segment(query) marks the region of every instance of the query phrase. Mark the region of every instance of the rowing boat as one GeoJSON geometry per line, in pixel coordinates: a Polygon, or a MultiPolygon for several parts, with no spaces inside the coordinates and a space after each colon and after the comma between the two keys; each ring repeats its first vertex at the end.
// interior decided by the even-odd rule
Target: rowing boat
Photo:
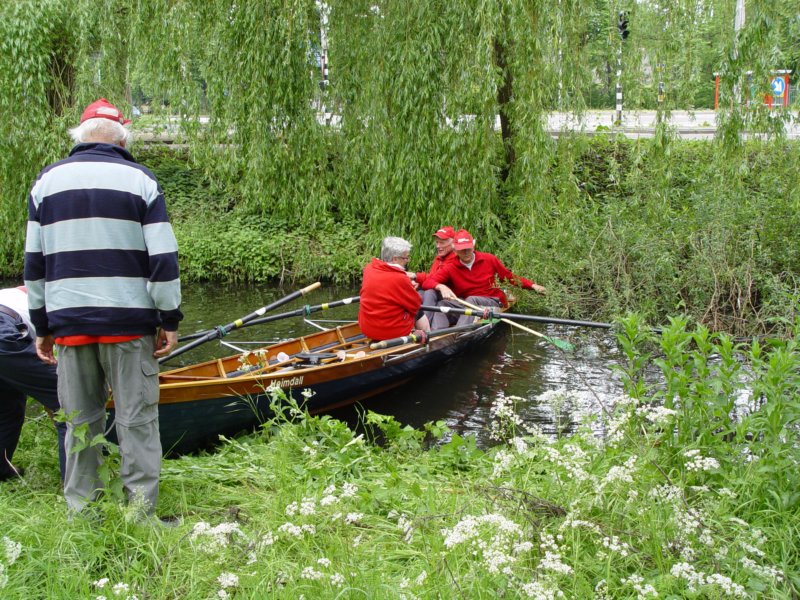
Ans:
{"type": "MultiPolygon", "coordinates": [[[[424,341],[400,340],[399,345],[381,348],[363,335],[356,322],[281,342],[256,350],[161,372],[159,376],[160,391],[159,414],[162,447],[166,453],[181,454],[212,445],[222,436],[231,436],[246,430],[251,430],[270,416],[271,391],[276,388],[282,390],[311,414],[320,413],[362,400],[403,384],[422,372],[433,368],[485,340],[495,329],[496,321],[442,331],[424,341]]],[[[113,400],[108,406],[113,417],[113,400]]]]}

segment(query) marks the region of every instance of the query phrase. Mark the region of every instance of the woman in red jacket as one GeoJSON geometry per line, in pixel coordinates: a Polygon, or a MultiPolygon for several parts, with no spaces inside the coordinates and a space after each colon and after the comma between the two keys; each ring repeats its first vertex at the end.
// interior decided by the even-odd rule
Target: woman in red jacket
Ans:
{"type": "Polygon", "coordinates": [[[420,314],[421,298],[406,272],[411,244],[400,237],[388,237],[383,240],[381,251],[381,259],[374,258],[364,269],[361,291],[358,321],[362,331],[368,338],[375,340],[384,340],[407,335],[416,328],[426,332],[430,329],[427,318],[420,314]]]}

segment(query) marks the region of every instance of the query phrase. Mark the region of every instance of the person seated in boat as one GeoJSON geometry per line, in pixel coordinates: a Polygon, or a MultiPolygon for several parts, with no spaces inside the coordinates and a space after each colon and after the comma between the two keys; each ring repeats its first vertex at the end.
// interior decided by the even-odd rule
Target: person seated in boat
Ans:
{"type": "Polygon", "coordinates": [[[419,310],[422,300],[406,273],[406,266],[408,262],[411,245],[408,241],[398,237],[386,237],[382,243],[380,259],[375,258],[364,268],[360,299],[358,322],[363,334],[373,340],[379,341],[409,335],[415,328],[424,331],[429,331],[430,327],[427,319],[419,310]]]}
{"type": "MultiPolygon", "coordinates": [[[[429,277],[439,271],[446,263],[455,262],[458,260],[453,250],[453,240],[455,236],[455,230],[450,226],[443,226],[433,233],[436,250],[436,254],[428,272],[407,272],[410,279],[420,285],[429,277]]],[[[441,299],[440,294],[435,289],[425,290],[417,288],[422,298],[422,304],[428,306],[436,305],[441,299]]],[[[424,315],[431,321],[436,314],[427,310],[424,315]]]]}
{"type": "MultiPolygon", "coordinates": [[[[542,294],[546,293],[545,288],[528,279],[516,275],[510,270],[493,254],[475,251],[475,240],[468,231],[462,229],[456,233],[453,246],[458,260],[446,264],[436,273],[426,278],[421,285],[423,290],[437,290],[442,296],[439,306],[463,307],[454,298],[462,298],[474,305],[496,308],[507,306],[506,296],[496,284],[497,279],[525,289],[530,289],[542,294]]],[[[454,325],[463,325],[473,322],[474,317],[436,313],[430,323],[432,331],[454,325]]]]}

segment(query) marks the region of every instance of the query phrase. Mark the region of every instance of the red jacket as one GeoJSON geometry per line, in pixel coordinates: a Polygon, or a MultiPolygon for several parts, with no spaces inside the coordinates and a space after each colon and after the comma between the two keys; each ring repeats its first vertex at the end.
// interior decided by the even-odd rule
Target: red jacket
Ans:
{"type": "Polygon", "coordinates": [[[513,285],[531,290],[535,282],[515,275],[493,254],[481,252],[475,252],[475,259],[470,271],[460,260],[448,262],[434,275],[428,276],[420,286],[424,289],[433,289],[439,284],[446,284],[459,298],[466,298],[470,296],[479,296],[497,298],[507,307],[507,299],[503,292],[496,284],[496,277],[513,285]]]}
{"type": "Polygon", "coordinates": [[[439,271],[446,264],[459,261],[455,252],[451,251],[443,257],[437,255],[434,259],[432,264],[428,272],[417,272],[415,281],[420,284],[426,279],[439,271]]]}
{"type": "Polygon", "coordinates": [[[414,288],[404,269],[394,267],[374,257],[371,263],[364,268],[360,299],[358,322],[364,335],[374,340],[384,340],[407,335],[414,329],[415,317],[421,304],[421,296],[414,288]]]}

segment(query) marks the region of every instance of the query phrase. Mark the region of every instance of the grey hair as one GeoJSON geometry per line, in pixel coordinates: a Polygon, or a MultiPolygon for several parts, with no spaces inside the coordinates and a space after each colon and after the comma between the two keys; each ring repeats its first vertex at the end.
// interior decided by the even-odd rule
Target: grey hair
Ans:
{"type": "Polygon", "coordinates": [[[132,139],[131,132],[121,124],[110,119],[104,118],[92,118],[85,121],[76,127],[69,130],[69,134],[76,143],[93,142],[104,142],[119,145],[128,144],[132,139]]]}
{"type": "Polygon", "coordinates": [[[411,251],[412,245],[407,240],[397,237],[387,237],[383,239],[381,249],[381,259],[385,262],[390,263],[395,258],[407,253],[411,251]]]}

